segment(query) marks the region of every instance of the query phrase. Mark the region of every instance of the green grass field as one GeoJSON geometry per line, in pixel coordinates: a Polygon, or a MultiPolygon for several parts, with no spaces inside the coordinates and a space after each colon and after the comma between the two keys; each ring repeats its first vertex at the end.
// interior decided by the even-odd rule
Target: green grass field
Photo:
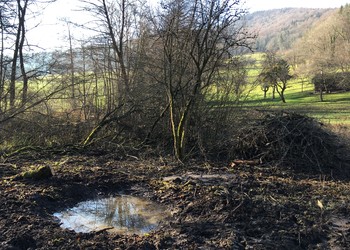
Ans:
{"type": "MultiPolygon", "coordinates": [[[[316,118],[322,122],[333,125],[342,125],[350,127],[350,92],[333,93],[329,94],[324,94],[324,102],[320,101],[319,93],[315,93],[313,84],[311,84],[309,79],[304,79],[303,85],[301,79],[293,79],[288,83],[288,87],[285,92],[286,103],[281,102],[277,93],[276,94],[276,99],[272,101],[272,92],[270,89],[265,100],[263,97],[263,92],[259,85],[250,91],[247,95],[243,105],[245,109],[254,108],[252,109],[273,110],[281,110],[303,114],[316,118]]],[[[253,81],[254,77],[258,75],[258,69],[253,69],[248,71],[248,76],[251,81],[253,81]]]]}

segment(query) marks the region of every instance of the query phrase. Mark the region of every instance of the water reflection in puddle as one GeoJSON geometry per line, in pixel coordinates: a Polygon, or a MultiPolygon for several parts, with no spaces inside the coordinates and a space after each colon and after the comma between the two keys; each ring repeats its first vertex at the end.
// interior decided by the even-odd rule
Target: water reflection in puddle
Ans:
{"type": "Polygon", "coordinates": [[[148,200],[143,199],[131,196],[123,195],[119,196],[93,200],[78,203],[76,207],[69,209],[59,213],[55,213],[54,216],[58,218],[62,224],[61,226],[64,228],[72,229],[77,232],[86,232],[97,231],[109,228],[108,231],[113,232],[129,234],[143,234],[152,230],[158,226],[159,221],[165,218],[167,214],[162,207],[148,200]]]}

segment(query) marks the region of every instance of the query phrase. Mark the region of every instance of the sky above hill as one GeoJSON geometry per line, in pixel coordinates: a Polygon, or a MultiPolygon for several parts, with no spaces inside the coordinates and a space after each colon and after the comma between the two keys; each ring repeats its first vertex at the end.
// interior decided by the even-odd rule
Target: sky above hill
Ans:
{"type": "MultiPolygon", "coordinates": [[[[78,0],[57,0],[54,3],[48,4],[46,8],[42,9],[42,14],[38,20],[34,20],[29,26],[36,26],[40,24],[37,28],[31,30],[27,33],[27,37],[31,44],[35,44],[44,49],[50,49],[66,47],[67,48],[68,44],[67,40],[68,32],[67,22],[62,21],[63,19],[73,21],[84,19],[84,15],[82,12],[76,11],[82,3],[78,0]]],[[[350,0],[241,0],[241,4],[250,12],[271,9],[293,7],[316,8],[339,8],[340,6],[350,2],[350,0]]],[[[88,37],[89,35],[85,33],[81,35],[81,31],[72,31],[73,38],[81,37],[83,36],[88,37]]],[[[153,5],[161,0],[145,0],[153,5]]]]}
{"type": "Polygon", "coordinates": [[[246,4],[244,5],[248,8],[250,12],[253,12],[261,10],[265,10],[283,8],[293,7],[296,8],[300,7],[307,8],[338,8],[347,3],[350,3],[350,0],[245,0],[246,4]]]}

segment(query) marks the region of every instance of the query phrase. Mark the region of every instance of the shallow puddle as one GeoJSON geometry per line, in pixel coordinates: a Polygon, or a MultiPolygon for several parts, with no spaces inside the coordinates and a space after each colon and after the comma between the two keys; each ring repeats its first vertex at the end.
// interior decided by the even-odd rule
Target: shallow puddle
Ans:
{"type": "Polygon", "coordinates": [[[71,229],[77,232],[87,232],[103,230],[105,229],[111,232],[114,232],[126,234],[144,234],[156,228],[161,220],[165,218],[167,215],[164,208],[157,204],[148,200],[126,195],[122,195],[113,197],[91,200],[83,202],[77,204],[77,206],[55,214],[53,215],[58,218],[62,224],[61,227],[71,229]]]}

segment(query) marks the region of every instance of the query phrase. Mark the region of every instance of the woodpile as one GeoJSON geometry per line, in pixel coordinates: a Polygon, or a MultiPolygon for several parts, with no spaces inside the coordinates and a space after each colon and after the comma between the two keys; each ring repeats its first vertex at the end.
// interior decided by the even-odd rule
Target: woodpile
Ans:
{"type": "Polygon", "coordinates": [[[295,113],[279,112],[274,113],[269,113],[248,128],[242,130],[237,143],[237,152],[240,157],[251,160],[251,159],[258,160],[265,164],[288,167],[303,172],[321,173],[346,172],[349,167],[345,145],[340,137],[331,132],[325,125],[312,118],[295,113]]]}

